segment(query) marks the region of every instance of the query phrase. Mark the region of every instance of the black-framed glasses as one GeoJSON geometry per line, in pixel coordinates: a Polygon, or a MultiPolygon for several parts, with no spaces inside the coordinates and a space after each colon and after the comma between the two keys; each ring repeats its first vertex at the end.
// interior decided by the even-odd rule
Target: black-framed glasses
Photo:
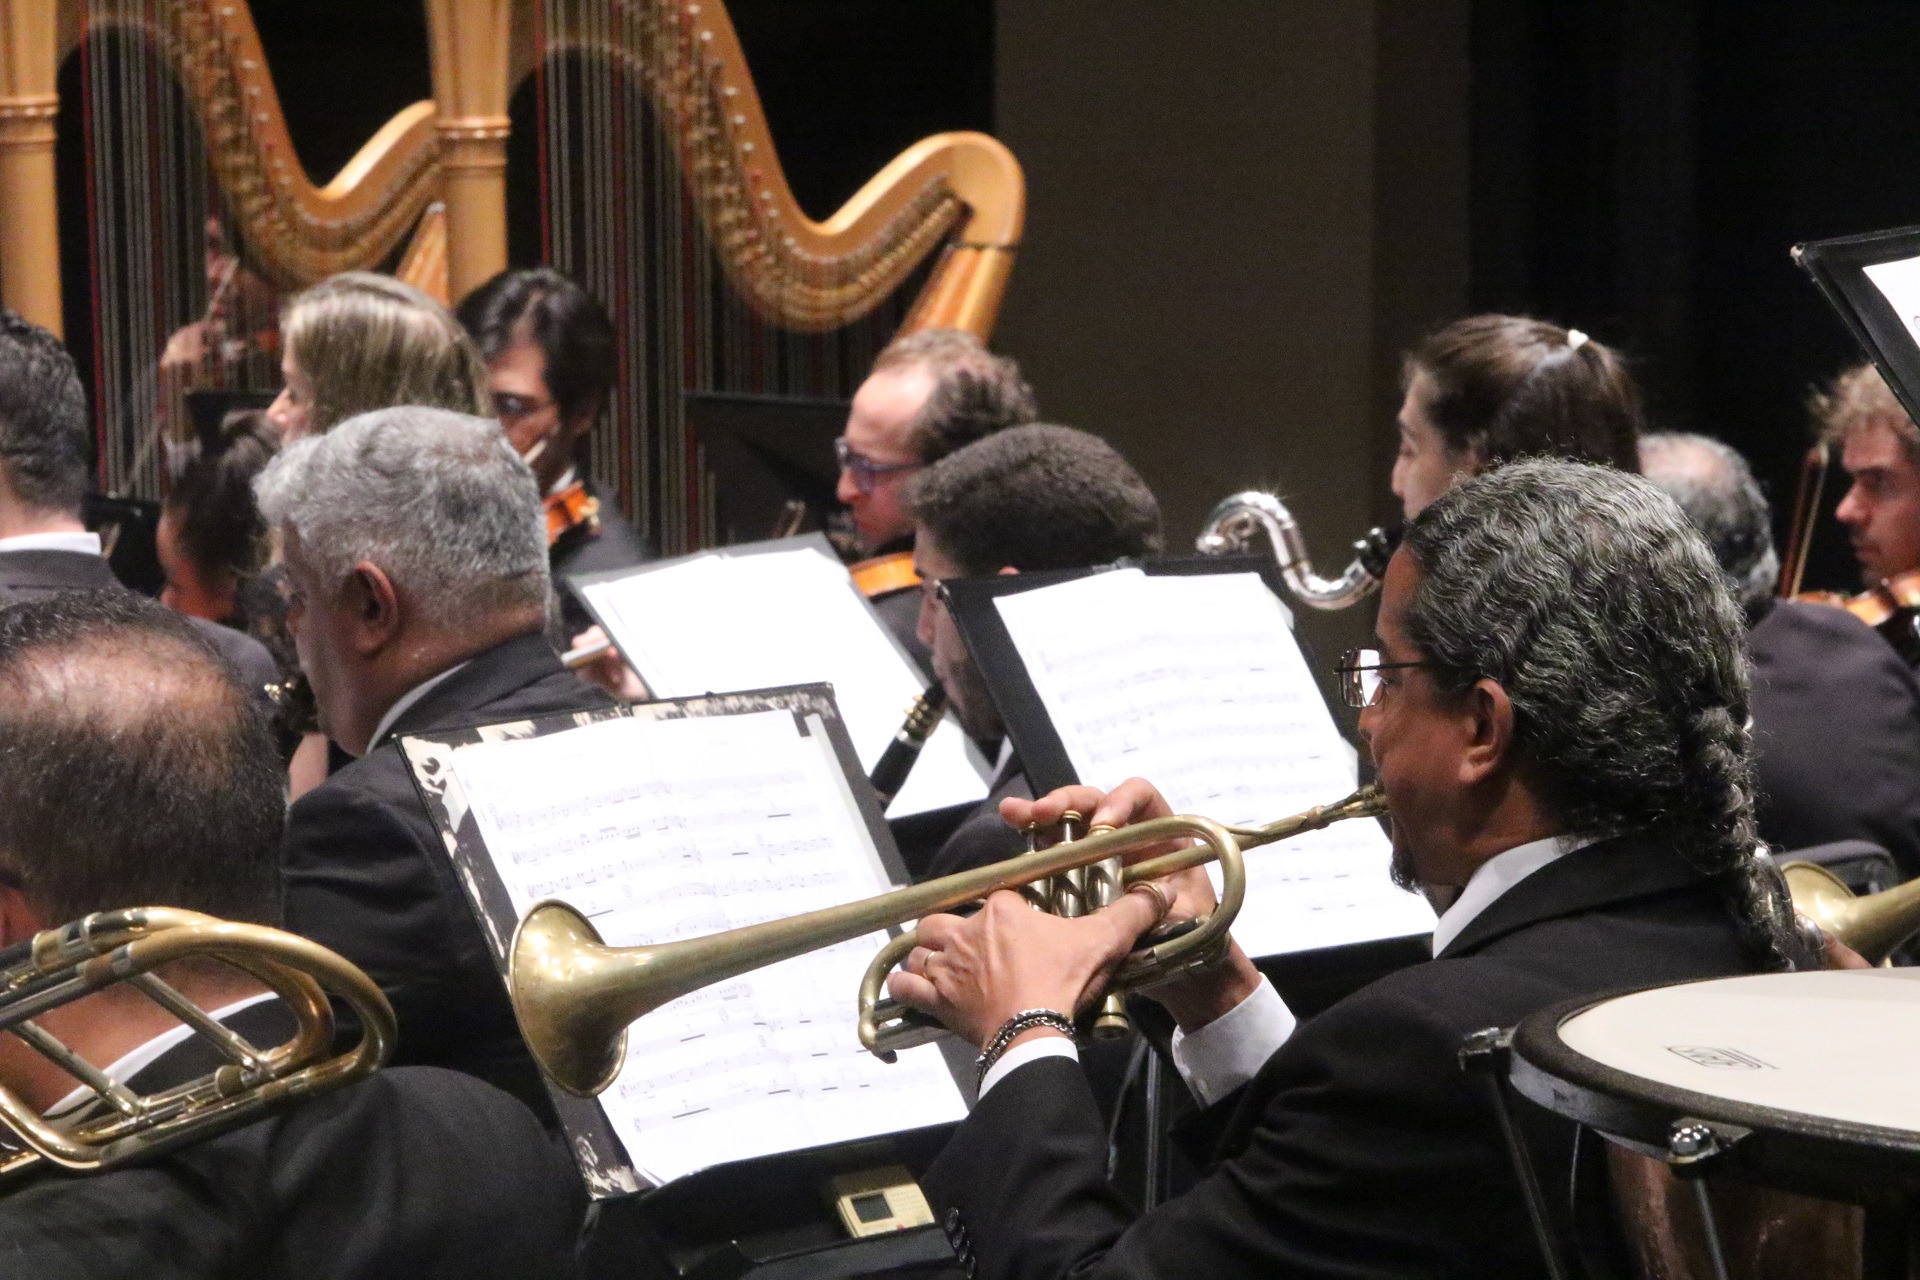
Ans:
{"type": "Polygon", "coordinates": [[[1364,709],[1374,703],[1383,684],[1380,672],[1388,670],[1429,667],[1435,664],[1426,661],[1384,662],[1379,650],[1367,648],[1349,648],[1334,669],[1341,679],[1342,701],[1352,709],[1364,709]]]}
{"type": "Polygon", "coordinates": [[[844,436],[834,440],[834,452],[840,469],[851,474],[858,491],[863,494],[871,494],[882,476],[918,469],[924,464],[917,462],[891,463],[877,463],[854,451],[844,436]]]}

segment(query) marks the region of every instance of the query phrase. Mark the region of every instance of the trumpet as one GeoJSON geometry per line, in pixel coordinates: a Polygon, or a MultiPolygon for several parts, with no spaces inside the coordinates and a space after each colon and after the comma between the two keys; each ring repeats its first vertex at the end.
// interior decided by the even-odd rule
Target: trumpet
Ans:
{"type": "Polygon", "coordinates": [[[1400,530],[1376,527],[1354,544],[1355,558],[1339,578],[1328,580],[1315,574],[1296,520],[1279,497],[1262,491],[1246,491],[1226,497],[1211,511],[1196,544],[1200,553],[1214,555],[1251,551],[1257,534],[1264,530],[1289,592],[1309,607],[1324,610],[1344,609],[1358,603],[1376,589],[1399,542],[1400,530]]]}
{"type": "MultiPolygon", "coordinates": [[[[1263,827],[1234,827],[1193,815],[1162,817],[1119,829],[1097,827],[1088,835],[987,866],[847,904],[673,943],[625,948],[606,947],[587,918],[561,901],[540,902],[518,923],[508,961],[512,1005],[530,1051],[556,1085],[573,1094],[590,1097],[608,1087],[622,1064],[628,1026],[670,1000],[759,968],[1014,889],[1049,907],[1077,898],[1080,907],[1102,905],[1134,885],[1218,860],[1224,885],[1216,909],[1192,925],[1153,938],[1121,964],[1109,986],[1110,993],[1148,986],[1217,961],[1245,894],[1243,851],[1352,819],[1386,814],[1384,794],[1370,785],[1333,804],[1315,807],[1263,827]],[[1198,844],[1123,866],[1126,856],[1180,838],[1197,839],[1198,844]]],[[[873,959],[860,985],[859,1037],[866,1048],[889,1063],[899,1049],[923,1042],[938,1032],[879,994],[889,972],[916,945],[914,932],[892,938],[873,959]]]]}
{"type": "Polygon", "coordinates": [[[1858,897],[1828,869],[1811,862],[1794,860],[1780,867],[1796,911],[1812,920],[1825,933],[1839,940],[1871,963],[1880,963],[1920,928],[1920,879],[1876,893],[1858,897]]]}
{"type": "Polygon", "coordinates": [[[395,1017],[383,993],[360,969],[314,942],[271,928],[228,922],[190,911],[167,908],[136,908],[97,913],[0,951],[0,1030],[10,1032],[80,1081],[98,1100],[102,1114],[69,1128],[54,1125],[10,1090],[0,1086],[0,1121],[19,1139],[22,1149],[0,1154],[0,1178],[49,1162],[73,1172],[102,1172],[134,1159],[149,1158],[251,1122],[267,1112],[357,1081],[385,1064],[395,1041],[395,1017]],[[123,982],[135,987],[216,1047],[226,1063],[205,1076],[152,1095],[138,1096],[80,1057],[33,1019],[49,1010],[123,982]],[[163,966],[195,958],[215,958],[257,977],[285,1002],[298,1024],[292,1039],[263,1050],[221,1024],[153,971],[163,966]],[[332,1053],[333,1019],[328,993],[340,996],[359,1017],[360,1041],[346,1053],[332,1053]]]}

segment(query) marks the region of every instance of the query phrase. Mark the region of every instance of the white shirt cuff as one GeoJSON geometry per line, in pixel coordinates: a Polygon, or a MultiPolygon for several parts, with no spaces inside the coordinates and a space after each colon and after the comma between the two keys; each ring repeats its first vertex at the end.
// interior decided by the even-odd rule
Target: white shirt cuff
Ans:
{"type": "Polygon", "coordinates": [[[984,1075],[977,1092],[977,1098],[983,1098],[1002,1079],[1013,1071],[1030,1062],[1049,1057],[1062,1057],[1078,1062],[1077,1049],[1073,1040],[1061,1035],[1045,1035],[1026,1041],[1006,1051],[984,1075]]]}
{"type": "Polygon", "coordinates": [[[1202,1106],[1211,1106],[1253,1078],[1276,1050],[1290,1037],[1298,1022],[1269,980],[1263,976],[1257,988],[1232,1009],[1189,1035],[1175,1029],[1170,1048],[1176,1068],[1202,1106]]]}

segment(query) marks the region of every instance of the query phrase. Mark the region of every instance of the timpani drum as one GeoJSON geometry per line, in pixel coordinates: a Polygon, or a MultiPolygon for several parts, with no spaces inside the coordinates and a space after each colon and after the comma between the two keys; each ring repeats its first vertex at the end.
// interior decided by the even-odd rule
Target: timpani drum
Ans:
{"type": "Polygon", "coordinates": [[[1920,1188],[1920,969],[1872,969],[1759,975],[1688,983],[1548,1008],[1522,1021],[1512,1034],[1511,1086],[1538,1105],[1685,1170],[1731,1174],[1745,1182],[1863,1205],[1909,1203],[1920,1188]]]}

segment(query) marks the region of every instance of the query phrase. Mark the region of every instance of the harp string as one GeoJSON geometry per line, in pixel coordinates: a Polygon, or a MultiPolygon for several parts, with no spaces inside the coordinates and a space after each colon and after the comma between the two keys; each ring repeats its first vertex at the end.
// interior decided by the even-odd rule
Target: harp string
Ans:
{"type": "MultiPolygon", "coordinates": [[[[689,24],[677,18],[677,7],[642,0],[541,0],[537,20],[534,108],[538,115],[542,245],[548,262],[577,280],[607,306],[619,336],[622,384],[588,440],[589,467],[661,553],[674,554],[713,544],[718,530],[714,481],[686,417],[685,396],[705,392],[846,400],[900,322],[926,273],[920,270],[868,317],[840,328],[808,333],[783,329],[765,319],[732,284],[705,224],[694,183],[715,180],[738,164],[726,132],[701,126],[698,110],[654,107],[655,96],[671,104],[711,98],[711,73],[689,24]]],[[[819,286],[849,281],[862,264],[802,259],[795,266],[797,278],[819,286]]]]}

